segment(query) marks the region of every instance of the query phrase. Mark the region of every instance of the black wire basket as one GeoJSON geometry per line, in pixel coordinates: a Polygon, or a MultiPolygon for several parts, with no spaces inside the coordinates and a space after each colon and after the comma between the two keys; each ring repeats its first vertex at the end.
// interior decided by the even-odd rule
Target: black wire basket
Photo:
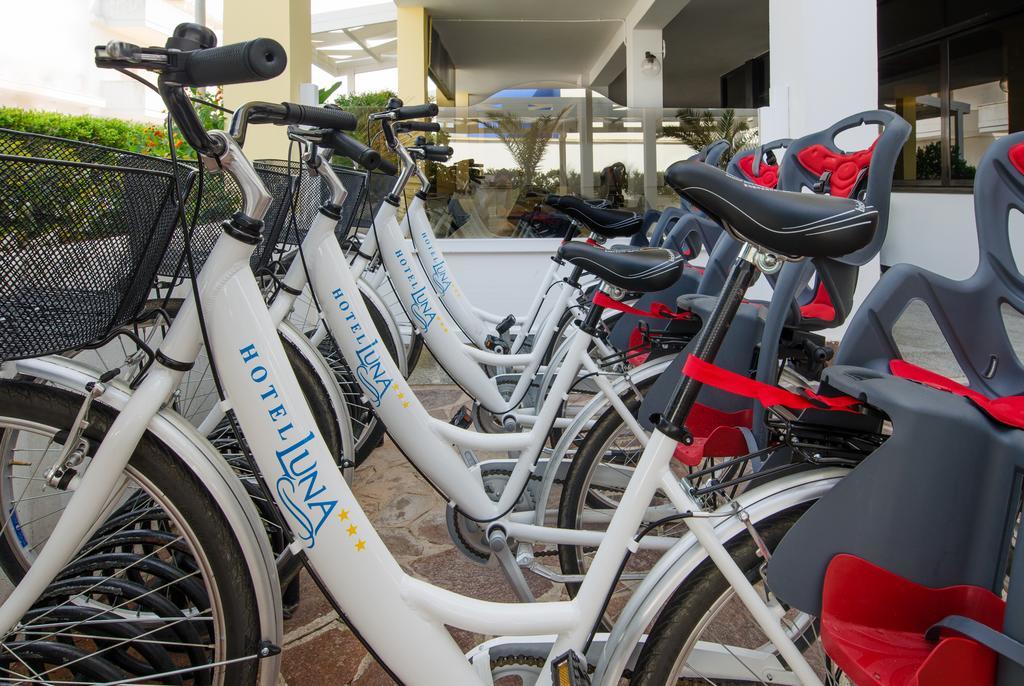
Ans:
{"type": "Polygon", "coordinates": [[[0,360],[20,359],[80,348],[104,338],[109,332],[131,321],[145,300],[174,229],[177,213],[175,178],[189,185],[194,171],[176,168],[168,161],[84,143],[0,129],[0,360]]]}
{"type": "MultiPolygon", "coordinates": [[[[194,225],[191,246],[193,263],[197,271],[201,269],[221,235],[223,222],[241,209],[243,200],[241,191],[230,175],[202,173],[201,184],[197,173],[189,185],[185,203],[187,220],[194,225]]],[[[284,225],[295,181],[294,177],[279,165],[256,162],[253,166],[273,200],[264,218],[261,242],[256,246],[250,262],[254,271],[258,271],[269,262],[284,225]]],[[[167,278],[182,277],[187,278],[191,275],[185,255],[185,234],[179,230],[174,235],[158,271],[159,276],[167,278]]],[[[189,162],[189,167],[198,172],[195,162],[189,162]]]]}
{"type": "Polygon", "coordinates": [[[374,218],[380,206],[384,199],[392,189],[396,180],[396,176],[373,172],[366,187],[365,198],[355,219],[351,222],[351,226],[360,233],[365,233],[371,226],[374,218]]]}
{"type": "MultiPolygon", "coordinates": [[[[320,207],[331,198],[326,184],[320,176],[311,176],[303,165],[292,163],[290,169],[296,177],[295,185],[288,210],[276,247],[282,250],[298,245],[305,237],[311,224],[317,217],[320,207]]],[[[364,201],[365,173],[349,168],[331,165],[348,193],[335,232],[339,238],[344,236],[364,201]]],[[[288,162],[279,160],[259,160],[257,164],[285,170],[289,169],[288,162]]]]}

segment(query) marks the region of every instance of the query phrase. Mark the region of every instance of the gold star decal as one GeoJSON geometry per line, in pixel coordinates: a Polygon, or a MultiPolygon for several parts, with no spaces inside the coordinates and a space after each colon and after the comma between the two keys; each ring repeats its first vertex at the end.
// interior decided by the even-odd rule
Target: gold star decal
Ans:
{"type": "Polygon", "coordinates": [[[353,524],[348,527],[347,531],[349,536],[354,536],[357,532],[357,527],[353,524]]]}
{"type": "Polygon", "coordinates": [[[356,550],[358,551],[362,551],[366,548],[365,547],[366,544],[364,540],[359,540],[355,545],[356,550]]]}
{"type": "Polygon", "coordinates": [[[400,400],[401,399],[405,397],[404,393],[398,393],[397,396],[400,400]]]}
{"type": "Polygon", "coordinates": [[[403,402],[402,404],[403,408],[405,408],[409,407],[409,402],[403,402]]]}
{"type": "Polygon", "coordinates": [[[340,521],[344,521],[348,519],[349,515],[349,511],[342,509],[339,514],[338,516],[340,521]]]}
{"type": "Polygon", "coordinates": [[[398,385],[397,383],[393,383],[392,388],[392,390],[396,390],[398,389],[398,385]]]}

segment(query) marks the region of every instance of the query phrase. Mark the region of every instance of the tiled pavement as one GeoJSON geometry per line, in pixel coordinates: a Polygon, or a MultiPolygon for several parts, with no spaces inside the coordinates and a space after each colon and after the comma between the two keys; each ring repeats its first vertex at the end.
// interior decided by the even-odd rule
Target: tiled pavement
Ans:
{"type": "MultiPolygon", "coordinates": [[[[363,466],[356,471],[353,486],[360,503],[392,552],[406,571],[452,591],[492,601],[515,601],[514,597],[499,570],[474,564],[456,550],[450,542],[444,519],[444,503],[434,490],[420,477],[387,438],[363,466]]],[[[390,685],[392,681],[338,618],[311,579],[303,573],[300,608],[285,624],[283,671],[278,683],[297,686],[357,684],[361,686],[390,685]]],[[[465,398],[457,388],[433,386],[415,389],[428,407],[438,417],[449,418],[465,398]]],[[[561,589],[529,574],[535,596],[545,600],[558,599],[561,589]]],[[[468,649],[486,638],[454,629],[453,634],[461,647],[468,649]]]]}

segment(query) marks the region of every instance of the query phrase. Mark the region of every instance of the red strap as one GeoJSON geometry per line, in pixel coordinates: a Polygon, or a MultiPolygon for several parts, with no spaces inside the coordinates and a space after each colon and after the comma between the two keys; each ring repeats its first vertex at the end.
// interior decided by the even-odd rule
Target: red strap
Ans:
{"type": "Polygon", "coordinates": [[[593,301],[595,305],[613,309],[638,316],[650,318],[669,320],[684,320],[692,318],[691,312],[676,312],[661,302],[653,302],[650,310],[643,310],[613,299],[601,291],[597,291],[593,301]]]}
{"type": "Polygon", "coordinates": [[[1024,396],[1009,396],[991,399],[964,385],[929,370],[899,359],[890,360],[890,369],[893,375],[903,378],[966,398],[972,401],[993,418],[1006,425],[1024,429],[1024,396]]]}
{"type": "Polygon", "coordinates": [[[682,371],[685,375],[712,387],[737,395],[757,400],[766,407],[779,406],[797,410],[809,409],[856,411],[852,408],[860,404],[858,400],[849,396],[822,396],[805,389],[801,395],[773,385],[765,384],[699,359],[691,354],[687,359],[682,371]]]}

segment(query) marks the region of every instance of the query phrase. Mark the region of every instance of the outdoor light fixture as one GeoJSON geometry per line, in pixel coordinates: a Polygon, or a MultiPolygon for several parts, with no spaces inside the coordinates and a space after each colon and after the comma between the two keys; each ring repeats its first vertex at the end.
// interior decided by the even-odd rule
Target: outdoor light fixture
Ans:
{"type": "Polygon", "coordinates": [[[661,71],[661,63],[655,55],[649,51],[645,51],[644,60],[641,66],[641,71],[646,74],[652,76],[657,76],[661,71]]]}

